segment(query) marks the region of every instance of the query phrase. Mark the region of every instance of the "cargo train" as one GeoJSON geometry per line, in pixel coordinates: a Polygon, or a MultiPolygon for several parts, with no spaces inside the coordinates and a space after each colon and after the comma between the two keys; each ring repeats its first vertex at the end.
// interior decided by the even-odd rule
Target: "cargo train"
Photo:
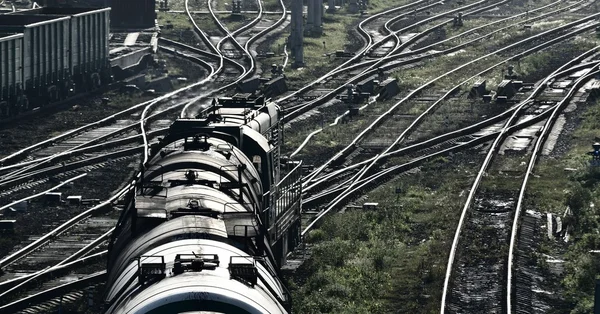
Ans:
{"type": "Polygon", "coordinates": [[[171,125],[168,134],[150,149],[149,159],[133,190],[126,195],[124,208],[109,245],[108,272],[105,300],[107,313],[289,313],[291,304],[290,296],[281,278],[279,270],[287,254],[300,241],[301,179],[301,164],[286,171],[280,166],[279,147],[282,134],[281,112],[277,105],[265,102],[263,97],[251,97],[246,94],[217,100],[197,119],[179,119],[171,125]]]}
{"type": "Polygon", "coordinates": [[[144,28],[154,28],[156,25],[156,20],[157,16],[155,10],[156,4],[156,0],[41,0],[42,6],[55,7],[90,8],[111,7],[110,18],[111,24],[111,28],[115,30],[128,30],[144,28]]]}
{"type": "Polygon", "coordinates": [[[46,7],[36,9],[21,11],[0,15],[0,118],[6,118],[68,97],[76,93],[92,90],[100,87],[111,80],[110,73],[109,50],[108,40],[109,36],[110,8],[98,9],[66,8],[55,8],[46,7]]]}

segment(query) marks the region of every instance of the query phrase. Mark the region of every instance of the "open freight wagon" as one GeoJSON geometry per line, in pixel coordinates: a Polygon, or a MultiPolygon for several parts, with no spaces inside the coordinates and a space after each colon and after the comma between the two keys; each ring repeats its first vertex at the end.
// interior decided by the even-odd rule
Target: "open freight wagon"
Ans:
{"type": "Polygon", "coordinates": [[[0,117],[10,116],[69,97],[74,94],[95,89],[110,81],[110,71],[108,42],[110,9],[40,8],[2,15],[0,22],[0,117]]]}

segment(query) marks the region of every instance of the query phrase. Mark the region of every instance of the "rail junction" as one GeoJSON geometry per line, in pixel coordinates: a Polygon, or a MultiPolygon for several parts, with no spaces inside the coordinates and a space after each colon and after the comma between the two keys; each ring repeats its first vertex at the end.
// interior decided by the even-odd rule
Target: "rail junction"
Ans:
{"type": "MultiPolygon", "coordinates": [[[[567,292],[572,275],[566,251],[587,235],[578,233],[577,205],[592,211],[594,198],[577,203],[569,191],[566,209],[552,201],[537,205],[546,196],[558,159],[586,164],[577,168],[562,166],[570,179],[593,181],[597,173],[582,155],[579,141],[596,142],[596,127],[585,119],[594,113],[600,92],[600,13],[596,0],[552,1],[465,0],[457,1],[341,1],[297,0],[161,1],[137,0],[108,9],[110,0],[75,8],[71,2],[47,1],[39,8],[13,6],[0,13],[0,116],[0,232],[0,313],[101,313],[155,305],[131,305],[143,293],[194,272],[212,284],[209,272],[228,271],[230,282],[272,302],[261,311],[312,312],[409,310],[399,291],[417,293],[423,312],[460,313],[542,313],[553,307],[570,310],[579,305],[567,292]],[[200,224],[223,224],[222,230],[173,235],[173,241],[206,241],[227,238],[217,250],[229,254],[227,259],[196,252],[170,260],[162,241],[139,252],[136,266],[126,266],[119,254],[145,235],[134,233],[142,221],[157,227],[149,236],[173,220],[192,217],[200,224]],[[348,305],[342,300],[352,294],[349,282],[323,278],[348,265],[386,275],[385,294],[348,305]],[[78,58],[71,50],[51,46],[19,51],[43,35],[59,37],[59,26],[70,31],[65,40],[79,49],[75,23],[92,36],[90,48],[102,53],[88,63],[61,62],[78,58]],[[54,131],[52,125],[26,132],[37,137],[18,142],[21,122],[76,112],[86,105],[103,106],[100,115],[69,122],[54,131]],[[230,198],[220,210],[209,210],[214,202],[195,196],[176,208],[168,192],[187,188],[214,189],[230,198]],[[412,257],[417,263],[419,292],[389,278],[392,271],[404,271],[412,257]],[[430,198],[438,211],[426,214],[410,207],[430,198]],[[326,281],[323,297],[334,301],[314,301],[322,296],[304,286],[326,281]],[[230,218],[227,206],[255,215],[247,220],[230,218]],[[335,222],[340,217],[361,217],[369,224],[335,222]],[[207,161],[179,160],[198,151],[207,161]],[[143,17],[126,21],[137,5],[143,17]],[[171,76],[161,64],[178,64],[171,76]],[[327,267],[314,269],[318,259],[327,260],[327,267]],[[438,172],[449,178],[422,178],[438,172]],[[285,282],[295,282],[291,295],[285,282]],[[564,278],[562,287],[550,281],[564,278]],[[327,252],[327,245],[344,244],[327,252]],[[241,256],[247,263],[232,262],[241,256]],[[126,276],[135,267],[137,276],[126,276]]],[[[213,300],[208,292],[199,299],[213,300]]]]}

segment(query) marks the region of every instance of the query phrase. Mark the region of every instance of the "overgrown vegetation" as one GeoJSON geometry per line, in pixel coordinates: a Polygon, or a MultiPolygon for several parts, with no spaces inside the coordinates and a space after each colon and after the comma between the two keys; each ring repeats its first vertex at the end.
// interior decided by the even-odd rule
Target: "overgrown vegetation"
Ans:
{"type": "MultiPolygon", "coordinates": [[[[570,178],[571,187],[565,197],[565,203],[573,213],[573,219],[569,222],[573,225],[572,234],[575,243],[569,249],[567,256],[567,272],[563,283],[567,291],[567,299],[573,306],[572,313],[592,313],[595,280],[600,272],[600,258],[592,251],[600,249],[600,219],[595,204],[600,204],[600,170],[596,168],[589,168],[580,163],[580,171],[570,178]]],[[[582,122],[573,137],[575,148],[569,156],[573,163],[580,162],[585,152],[590,150],[591,141],[597,141],[597,133],[600,128],[600,107],[597,103],[588,109],[583,118],[582,122]]]]}
{"type": "MultiPolygon", "coordinates": [[[[591,144],[598,140],[597,133],[600,128],[600,102],[590,105],[586,105],[585,112],[579,117],[574,118],[580,123],[577,127],[564,141],[568,147],[556,147],[558,158],[543,158],[536,169],[536,175],[531,181],[527,197],[532,204],[542,212],[550,212],[562,217],[567,209],[571,212],[565,216],[563,222],[570,240],[568,244],[544,238],[538,251],[537,265],[542,269],[547,269],[546,261],[548,254],[565,260],[565,270],[562,276],[562,290],[558,295],[566,302],[560,303],[562,308],[555,308],[554,313],[592,313],[593,307],[595,281],[600,273],[600,258],[594,251],[600,249],[600,217],[596,208],[600,201],[600,169],[589,165],[590,157],[585,154],[592,150],[591,144]]],[[[547,274],[551,279],[556,276],[547,274]]]]}
{"type": "Polygon", "coordinates": [[[446,260],[454,229],[463,200],[464,190],[469,184],[473,169],[456,162],[455,158],[445,158],[429,163],[417,174],[403,177],[382,185],[368,194],[358,204],[371,200],[380,203],[376,211],[353,210],[327,217],[320,228],[311,232],[307,240],[314,245],[313,256],[301,270],[302,275],[294,278],[295,313],[377,313],[393,311],[399,313],[438,313],[446,260]],[[452,178],[443,182],[439,177],[452,178]]]}

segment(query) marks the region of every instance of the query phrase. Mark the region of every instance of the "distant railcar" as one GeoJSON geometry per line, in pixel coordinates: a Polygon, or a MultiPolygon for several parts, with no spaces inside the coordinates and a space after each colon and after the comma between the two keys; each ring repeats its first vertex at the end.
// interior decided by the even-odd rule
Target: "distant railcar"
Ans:
{"type": "Polygon", "coordinates": [[[9,117],[68,97],[75,93],[92,90],[110,81],[110,69],[108,44],[110,8],[100,9],[50,8],[41,8],[5,14],[0,17],[0,92],[0,117],[9,117]]]}
{"type": "Polygon", "coordinates": [[[20,107],[24,101],[23,88],[23,57],[22,53],[23,47],[23,34],[5,33],[0,33],[0,116],[9,116],[11,107],[20,107]]]}
{"type": "Polygon", "coordinates": [[[156,0],[45,0],[41,2],[43,6],[67,8],[92,8],[111,7],[111,27],[114,29],[121,29],[123,30],[145,28],[151,28],[155,26],[157,17],[155,12],[156,0]]]}

